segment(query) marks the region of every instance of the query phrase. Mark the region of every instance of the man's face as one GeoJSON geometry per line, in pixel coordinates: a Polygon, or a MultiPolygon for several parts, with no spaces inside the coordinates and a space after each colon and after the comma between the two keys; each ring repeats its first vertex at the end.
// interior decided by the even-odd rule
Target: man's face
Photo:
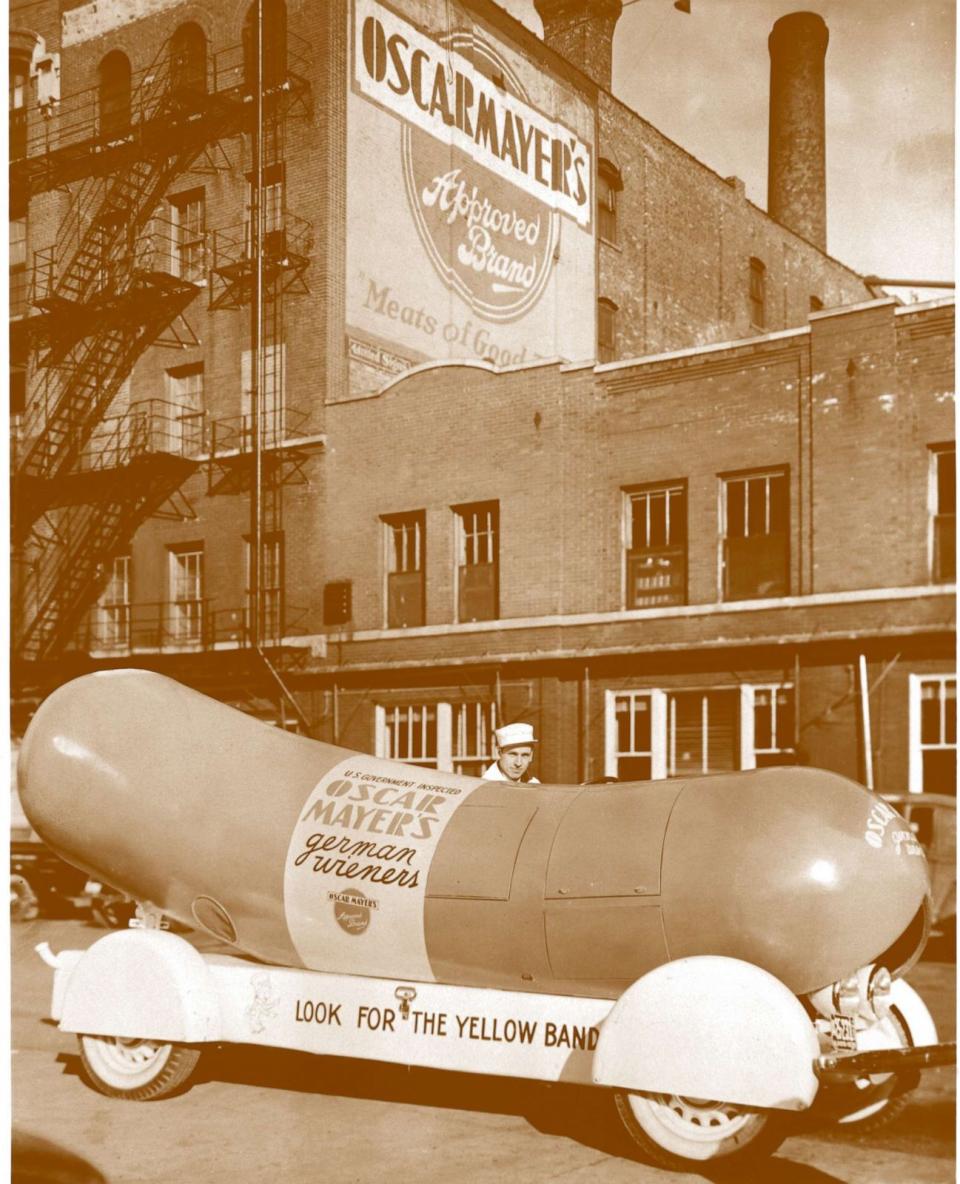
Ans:
{"type": "Polygon", "coordinates": [[[520,745],[507,748],[501,751],[497,763],[502,773],[512,782],[519,782],[528,769],[533,757],[533,747],[526,745],[520,745]]]}

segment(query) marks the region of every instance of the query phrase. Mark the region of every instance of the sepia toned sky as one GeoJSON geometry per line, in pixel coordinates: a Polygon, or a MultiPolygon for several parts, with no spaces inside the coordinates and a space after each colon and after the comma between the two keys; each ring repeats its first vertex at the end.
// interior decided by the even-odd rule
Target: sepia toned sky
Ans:
{"type": "MultiPolygon", "coordinates": [[[[723,176],[741,176],[751,200],[766,209],[767,127],[770,71],[767,38],[775,20],[792,11],[817,11],[831,30],[826,60],[828,251],[862,273],[894,278],[948,280],[954,277],[953,210],[954,81],[956,8],[954,0],[711,0],[692,0],[690,16],[674,10],[672,0],[637,0],[624,7],[614,42],[613,92],[666,135],[723,176]]],[[[504,7],[539,35],[543,30],[531,0],[498,0],[504,7]]]]}

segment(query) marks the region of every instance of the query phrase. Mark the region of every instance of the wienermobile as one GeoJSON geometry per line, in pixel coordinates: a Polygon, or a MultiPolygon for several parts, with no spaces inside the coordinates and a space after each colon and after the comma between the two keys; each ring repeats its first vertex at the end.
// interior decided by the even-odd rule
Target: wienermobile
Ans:
{"type": "Polygon", "coordinates": [[[605,1088],[642,1154],[669,1168],[769,1154],[790,1131],[790,1119],[813,1106],[840,1121],[875,1122],[896,1112],[922,1067],[955,1061],[955,1044],[939,1044],[930,1012],[904,978],[928,938],[929,881],[924,854],[907,823],[873,793],[835,774],[801,767],[602,786],[511,785],[384,760],[282,732],[155,673],[121,669],[84,676],[60,688],[40,706],[24,738],[18,773],[23,806],[35,830],[62,857],[139,901],[137,926],[105,936],[85,951],[41,952],[55,969],[51,1014],[63,1031],[78,1034],[85,1079],[103,1093],[127,1099],[154,1099],[186,1088],[204,1046],[232,1042],[605,1088]],[[203,953],[164,926],[165,917],[220,939],[224,953],[203,953]]]}

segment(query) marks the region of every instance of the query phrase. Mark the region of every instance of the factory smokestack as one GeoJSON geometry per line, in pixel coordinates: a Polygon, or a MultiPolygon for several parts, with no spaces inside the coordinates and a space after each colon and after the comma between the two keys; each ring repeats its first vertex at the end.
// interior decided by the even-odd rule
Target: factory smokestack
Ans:
{"type": "Polygon", "coordinates": [[[824,61],[829,35],[826,25],[818,14],[796,11],[777,20],[769,36],[770,74],[769,148],[768,167],[768,212],[777,221],[825,251],[827,242],[826,216],[824,61]]]}
{"type": "Polygon", "coordinates": [[[612,80],[612,47],[614,30],[622,10],[622,0],[535,0],[535,7],[542,21],[544,42],[609,92],[612,80]]]}

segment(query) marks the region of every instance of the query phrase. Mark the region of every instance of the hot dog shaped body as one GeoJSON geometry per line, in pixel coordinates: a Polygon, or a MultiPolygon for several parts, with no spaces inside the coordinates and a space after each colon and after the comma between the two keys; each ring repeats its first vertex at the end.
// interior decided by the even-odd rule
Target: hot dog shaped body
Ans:
{"type": "Polygon", "coordinates": [[[700,953],[741,958],[767,969],[798,994],[830,984],[883,955],[894,972],[920,953],[928,879],[926,861],[906,823],[872,793],[837,775],[814,769],[778,768],[678,780],[581,787],[491,782],[376,758],[280,731],[160,675],[136,669],[90,674],[60,688],[40,706],[23,740],[18,775],[23,807],[38,834],[62,857],[133,896],[266,962],[340,973],[615,998],[647,971],[670,960],[700,953]]]}

